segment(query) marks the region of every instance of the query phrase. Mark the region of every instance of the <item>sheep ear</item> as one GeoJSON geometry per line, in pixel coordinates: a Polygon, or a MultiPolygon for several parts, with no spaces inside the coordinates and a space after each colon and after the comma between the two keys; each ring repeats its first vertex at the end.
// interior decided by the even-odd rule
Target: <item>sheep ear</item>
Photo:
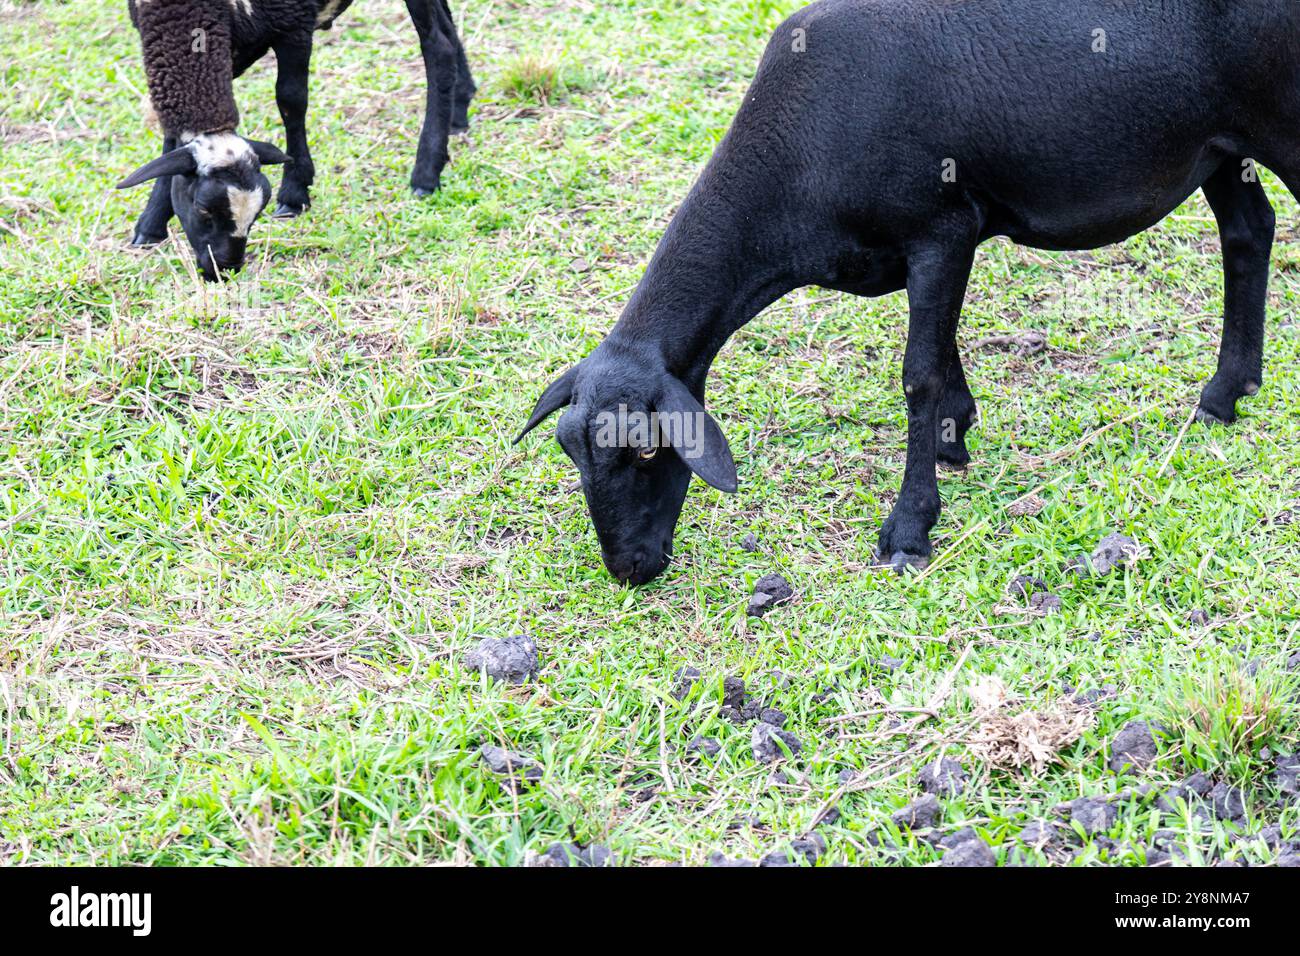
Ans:
{"type": "Polygon", "coordinates": [[[248,139],[246,141],[253,150],[259,161],[263,165],[278,165],[292,163],[292,157],[270,143],[248,139]]]}
{"type": "Polygon", "coordinates": [[[182,146],[166,153],[136,170],[117,185],[118,189],[130,188],[146,181],[164,176],[193,174],[198,169],[194,153],[188,146],[182,146]]]}
{"type": "Polygon", "coordinates": [[[726,438],[718,425],[680,380],[668,374],[663,383],[663,392],[656,407],[662,434],[691,471],[713,487],[726,493],[736,493],[738,486],[738,476],[733,456],[726,438]]]}
{"type": "Polygon", "coordinates": [[[534,428],[555,411],[571,403],[573,386],[579,366],[575,364],[549,386],[545,390],[537,402],[527,423],[512,444],[517,444],[534,428]]]}

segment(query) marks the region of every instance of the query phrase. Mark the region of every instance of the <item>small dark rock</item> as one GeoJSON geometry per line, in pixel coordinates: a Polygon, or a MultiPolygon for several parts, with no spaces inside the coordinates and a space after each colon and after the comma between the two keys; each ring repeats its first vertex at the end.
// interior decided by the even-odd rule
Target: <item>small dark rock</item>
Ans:
{"type": "Polygon", "coordinates": [[[1010,597],[1024,599],[1037,592],[1048,591],[1048,584],[1040,578],[1026,575],[1016,575],[1008,585],[1007,592],[1010,597]]]}
{"type": "Polygon", "coordinates": [[[1209,776],[1203,772],[1197,772],[1185,779],[1182,784],[1191,794],[1200,798],[1204,798],[1211,792],[1213,784],[1209,776]]]}
{"type": "Polygon", "coordinates": [[[1236,821],[1244,819],[1246,810],[1244,796],[1241,790],[1222,781],[1213,787],[1209,794],[1209,798],[1215,817],[1222,820],[1236,821]]]}
{"type": "Polygon", "coordinates": [[[696,736],[686,746],[687,754],[707,756],[711,758],[716,756],[721,750],[721,745],[715,738],[696,736]]]}
{"type": "Polygon", "coordinates": [[[1194,609],[1189,614],[1187,619],[1189,625],[1200,627],[1208,625],[1211,619],[1209,613],[1201,609],[1194,609]]]}
{"type": "Polygon", "coordinates": [[[695,683],[702,676],[699,670],[691,666],[683,666],[674,673],[675,686],[672,695],[675,700],[682,701],[689,695],[695,683]]]}
{"type": "Polygon", "coordinates": [[[1121,773],[1131,769],[1142,770],[1155,760],[1157,754],[1155,740],[1146,721],[1134,720],[1124,726],[1111,743],[1111,756],[1107,764],[1113,772],[1121,773]]]}
{"type": "Polygon", "coordinates": [[[1142,555],[1142,548],[1133,538],[1120,534],[1110,534],[1103,538],[1091,555],[1080,556],[1070,560],[1065,567],[1065,571],[1083,576],[1096,575],[1106,575],[1116,568],[1132,562],[1142,555]]]}
{"type": "Polygon", "coordinates": [[[777,740],[784,742],[791,754],[798,754],[802,748],[801,742],[794,734],[772,725],[759,721],[751,734],[751,745],[755,759],[762,763],[770,763],[786,756],[777,740]]]}
{"type": "Polygon", "coordinates": [[[465,669],[485,672],[491,679],[517,684],[525,683],[538,672],[539,661],[537,648],[532,636],[521,634],[502,639],[485,638],[462,659],[465,669]]]}
{"type": "Polygon", "coordinates": [[[941,808],[937,797],[933,794],[927,794],[914,800],[905,807],[893,814],[891,818],[899,829],[921,829],[933,827],[941,814],[941,808]]]}
{"type": "Polygon", "coordinates": [[[1122,534],[1111,534],[1102,539],[1098,546],[1093,552],[1091,558],[1092,570],[1099,575],[1105,575],[1115,568],[1130,562],[1140,556],[1141,548],[1137,541],[1130,537],[1122,534]]]}
{"type": "Polygon", "coordinates": [[[532,866],[541,867],[608,867],[614,865],[614,855],[608,848],[598,845],[582,846],[575,843],[554,843],[536,859],[532,866]]]}
{"type": "Polygon", "coordinates": [[[1095,708],[1102,702],[1117,696],[1118,690],[1115,685],[1107,685],[1085,691],[1077,690],[1069,685],[1065,685],[1063,689],[1065,694],[1071,697],[1074,703],[1089,707],[1095,708]]]}
{"type": "Polygon", "coordinates": [[[867,843],[872,846],[888,850],[897,850],[898,846],[891,833],[885,830],[875,830],[867,833],[865,838],[867,843]]]}
{"type": "Polygon", "coordinates": [[[1073,801],[1069,805],[1072,822],[1078,823],[1085,833],[1091,836],[1108,830],[1115,823],[1118,813],[1117,808],[1102,798],[1080,797],[1073,801]]]}
{"type": "Polygon", "coordinates": [[[777,690],[787,690],[795,684],[796,678],[793,676],[778,669],[774,669],[769,674],[773,684],[777,690]]]}
{"type": "Polygon", "coordinates": [[[784,577],[775,573],[770,573],[759,578],[754,587],[755,593],[769,593],[777,602],[790,600],[794,595],[792,587],[784,577]]]}
{"type": "Polygon", "coordinates": [[[740,547],[747,552],[753,553],[759,551],[759,543],[757,537],[751,532],[745,535],[740,544],[740,547]]]}
{"type": "Polygon", "coordinates": [[[979,835],[974,828],[968,826],[939,838],[936,845],[945,850],[950,850],[966,842],[980,840],[979,835]]]}
{"type": "Polygon", "coordinates": [[[874,662],[880,667],[891,672],[892,672],[903,666],[904,662],[900,659],[887,655],[883,655],[874,662]]]}
{"type": "Polygon", "coordinates": [[[837,692],[837,686],[833,684],[824,687],[816,693],[810,698],[813,703],[818,704],[823,703],[832,697],[837,692]]]}
{"type": "Polygon", "coordinates": [[[511,752],[496,746],[486,745],[479,748],[480,757],[487,765],[490,771],[504,778],[509,786],[516,790],[524,786],[534,784],[542,778],[543,774],[542,768],[534,761],[526,756],[511,752]]]}
{"type": "Polygon", "coordinates": [[[757,719],[760,721],[774,726],[779,728],[783,728],[787,719],[786,715],[781,711],[775,708],[765,708],[758,712],[757,719]]]}
{"type": "Polygon", "coordinates": [[[725,677],[723,684],[723,706],[739,710],[744,707],[746,696],[746,686],[744,680],[739,677],[725,677]]]}
{"type": "Polygon", "coordinates": [[[1041,819],[1030,821],[1022,828],[1017,836],[1018,840],[1027,846],[1042,849],[1060,842],[1061,836],[1055,824],[1050,821],[1041,819]]]}
{"type": "Polygon", "coordinates": [[[832,807],[826,810],[816,822],[815,826],[832,825],[838,822],[841,818],[842,814],[838,807],[832,807]]]}
{"type": "Polygon", "coordinates": [[[1279,850],[1282,845],[1282,836],[1280,824],[1271,824],[1262,828],[1258,834],[1258,838],[1265,843],[1267,847],[1275,851],[1279,850]]]}
{"type": "Polygon", "coordinates": [[[1034,592],[1029,599],[1029,607],[1042,612],[1044,616],[1052,615],[1060,612],[1064,606],[1060,597],[1050,592],[1034,592]]]}
{"type": "Polygon", "coordinates": [[[1274,758],[1275,770],[1269,775],[1268,780],[1280,793],[1284,802],[1290,802],[1300,796],[1300,750],[1291,755],[1279,754],[1274,758]]]}
{"type": "Polygon", "coordinates": [[[741,867],[755,867],[759,865],[756,861],[744,859],[730,859],[720,852],[715,852],[709,856],[709,865],[712,867],[722,868],[741,867]]]}
{"type": "Polygon", "coordinates": [[[1300,670],[1300,650],[1290,656],[1287,661],[1285,666],[1288,671],[1295,671],[1300,670]]]}
{"type": "Polygon", "coordinates": [[[812,833],[791,842],[788,849],[774,851],[764,856],[758,866],[767,867],[800,866],[803,861],[810,866],[814,865],[826,849],[826,842],[820,835],[812,833]]]}
{"type": "Polygon", "coordinates": [[[955,760],[945,757],[927,764],[920,771],[917,780],[922,792],[947,797],[961,795],[969,773],[955,760]]]}
{"type": "Polygon", "coordinates": [[[837,776],[838,784],[845,785],[851,784],[859,776],[859,771],[851,768],[847,768],[840,770],[837,776]]]}
{"type": "Polygon", "coordinates": [[[941,861],[941,866],[948,867],[996,867],[996,857],[991,847],[984,840],[977,838],[962,841],[944,854],[941,861]]]}
{"type": "Polygon", "coordinates": [[[762,617],[776,605],[790,600],[795,593],[785,578],[778,574],[768,574],[760,578],[756,583],[747,610],[748,616],[762,617]]]}
{"type": "Polygon", "coordinates": [[[767,614],[777,602],[772,595],[764,593],[755,593],[751,597],[747,605],[747,615],[751,617],[761,618],[767,614]]]}
{"type": "Polygon", "coordinates": [[[1281,867],[1291,868],[1300,867],[1300,850],[1294,850],[1278,855],[1274,861],[1274,866],[1281,867]]]}

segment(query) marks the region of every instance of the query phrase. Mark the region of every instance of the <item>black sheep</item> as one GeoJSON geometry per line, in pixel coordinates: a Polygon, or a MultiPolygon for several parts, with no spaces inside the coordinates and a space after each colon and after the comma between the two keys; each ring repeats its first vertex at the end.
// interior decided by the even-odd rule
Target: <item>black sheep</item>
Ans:
{"type": "Polygon", "coordinates": [[[935,461],[961,466],[969,460],[964,437],[977,411],[959,359],[955,332],[978,245],[996,236],[1046,250],[1090,249],[1122,240],[1154,225],[1201,188],[1219,224],[1225,268],[1224,327],[1216,373],[1200,395],[1202,420],[1232,422],[1238,401],[1261,385],[1266,291],[1275,217],[1254,163],[1269,167],[1295,195],[1300,189],[1300,5],[1292,0],[1174,0],[1129,4],[1106,0],[821,0],[790,17],[773,39],[730,130],[674,217],[615,328],[593,353],[546,388],[524,431],[564,406],[555,434],[576,464],[608,570],[633,585],[653,579],[669,562],[673,532],[692,473],[725,492],[737,490],[737,471],[727,440],[702,405],[709,366],[730,336],[783,294],[809,284],[870,297],[907,289],[910,315],[902,378],[907,408],[907,454],[901,491],[879,534],[879,558],[899,569],[925,563],[940,505],[935,461]]]}
{"type": "MultiPolygon", "coordinates": [[[[164,134],[164,154],[125,178],[120,189],[155,179],[151,196],[135,228],[133,245],[149,245],[165,240],[171,215],[179,216],[205,278],[212,279],[242,267],[249,228],[269,200],[270,188],[260,166],[288,162],[278,195],[276,216],[293,217],[306,210],[315,173],[305,133],[309,67],[314,30],[329,28],[352,0],[128,0],[132,20],[140,34],[150,97],[164,134]],[[272,49],[277,57],[276,99],[286,131],[287,151],[240,137],[232,80],[272,49]]],[[[418,196],[438,190],[450,133],[466,130],[468,105],[475,88],[446,0],[405,0],[419,36],[427,77],[426,113],[410,184],[418,196]]]]}

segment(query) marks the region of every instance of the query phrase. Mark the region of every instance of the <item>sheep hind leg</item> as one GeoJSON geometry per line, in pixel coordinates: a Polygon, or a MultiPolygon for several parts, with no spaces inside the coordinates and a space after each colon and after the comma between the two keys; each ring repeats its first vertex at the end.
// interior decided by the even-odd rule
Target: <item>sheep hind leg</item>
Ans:
{"type": "Polygon", "coordinates": [[[940,411],[944,399],[951,356],[956,353],[955,334],[977,242],[974,223],[956,222],[925,244],[917,246],[909,253],[907,286],[909,301],[909,330],[903,365],[903,378],[908,414],[907,454],[902,486],[893,510],[882,526],[878,545],[879,559],[901,573],[908,567],[924,567],[932,552],[928,534],[938,519],[941,505],[936,476],[940,411]]]}
{"type": "Polygon", "coordinates": [[[970,456],[965,443],[965,435],[977,420],[977,407],[969,388],[959,354],[954,340],[951,348],[945,376],[943,396],[939,404],[937,427],[936,457],[940,464],[950,468],[963,469],[969,464],[970,456]]]}
{"type": "Polygon", "coordinates": [[[1228,161],[1201,187],[1219,224],[1224,265],[1224,325],[1216,373],[1202,391],[1196,417],[1207,424],[1226,424],[1237,420],[1236,404],[1239,398],[1255,394],[1261,386],[1269,261],[1276,219],[1263,187],[1256,177],[1246,177],[1233,161],[1228,161]]]}
{"type": "Polygon", "coordinates": [[[408,11],[419,35],[421,51],[425,66],[427,91],[426,110],[410,182],[416,196],[428,196],[440,189],[442,171],[448,159],[448,145],[457,75],[456,48],[443,26],[446,16],[439,0],[406,0],[408,11]]]}
{"type": "Polygon", "coordinates": [[[447,0],[440,0],[444,16],[443,25],[444,30],[454,45],[456,56],[456,79],[454,91],[450,132],[453,136],[467,133],[469,128],[468,108],[477,90],[469,65],[466,53],[453,19],[447,0]]]}
{"type": "MultiPolygon", "coordinates": [[[[168,235],[168,225],[174,213],[171,197],[171,176],[163,176],[154,180],[145,208],[137,221],[133,234],[131,245],[135,247],[146,247],[156,245],[165,241],[168,235]]],[[[163,154],[170,152],[177,144],[174,137],[164,137],[163,154]]]]}

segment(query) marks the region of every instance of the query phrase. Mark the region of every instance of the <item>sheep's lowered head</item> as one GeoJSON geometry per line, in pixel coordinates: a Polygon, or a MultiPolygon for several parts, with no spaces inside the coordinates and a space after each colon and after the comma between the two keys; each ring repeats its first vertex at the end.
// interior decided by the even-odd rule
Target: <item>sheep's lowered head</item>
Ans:
{"type": "Polygon", "coordinates": [[[644,351],[621,349],[609,338],[588,357],[546,388],[516,443],[553,412],[568,407],[555,428],[558,441],[579,469],[582,486],[607,569],[619,580],[632,586],[646,583],[663,571],[671,559],[673,534],[693,473],[718,490],[733,494],[737,489],[737,472],[732,453],[720,428],[688,387],[644,351]]]}
{"type": "Polygon", "coordinates": [[[260,167],[291,162],[290,156],[271,144],[246,139],[231,131],[190,136],[181,146],[142,166],[117,185],[120,189],[169,175],[172,206],[184,229],[204,278],[211,281],[242,268],[249,230],[269,200],[272,188],[260,167]]]}

